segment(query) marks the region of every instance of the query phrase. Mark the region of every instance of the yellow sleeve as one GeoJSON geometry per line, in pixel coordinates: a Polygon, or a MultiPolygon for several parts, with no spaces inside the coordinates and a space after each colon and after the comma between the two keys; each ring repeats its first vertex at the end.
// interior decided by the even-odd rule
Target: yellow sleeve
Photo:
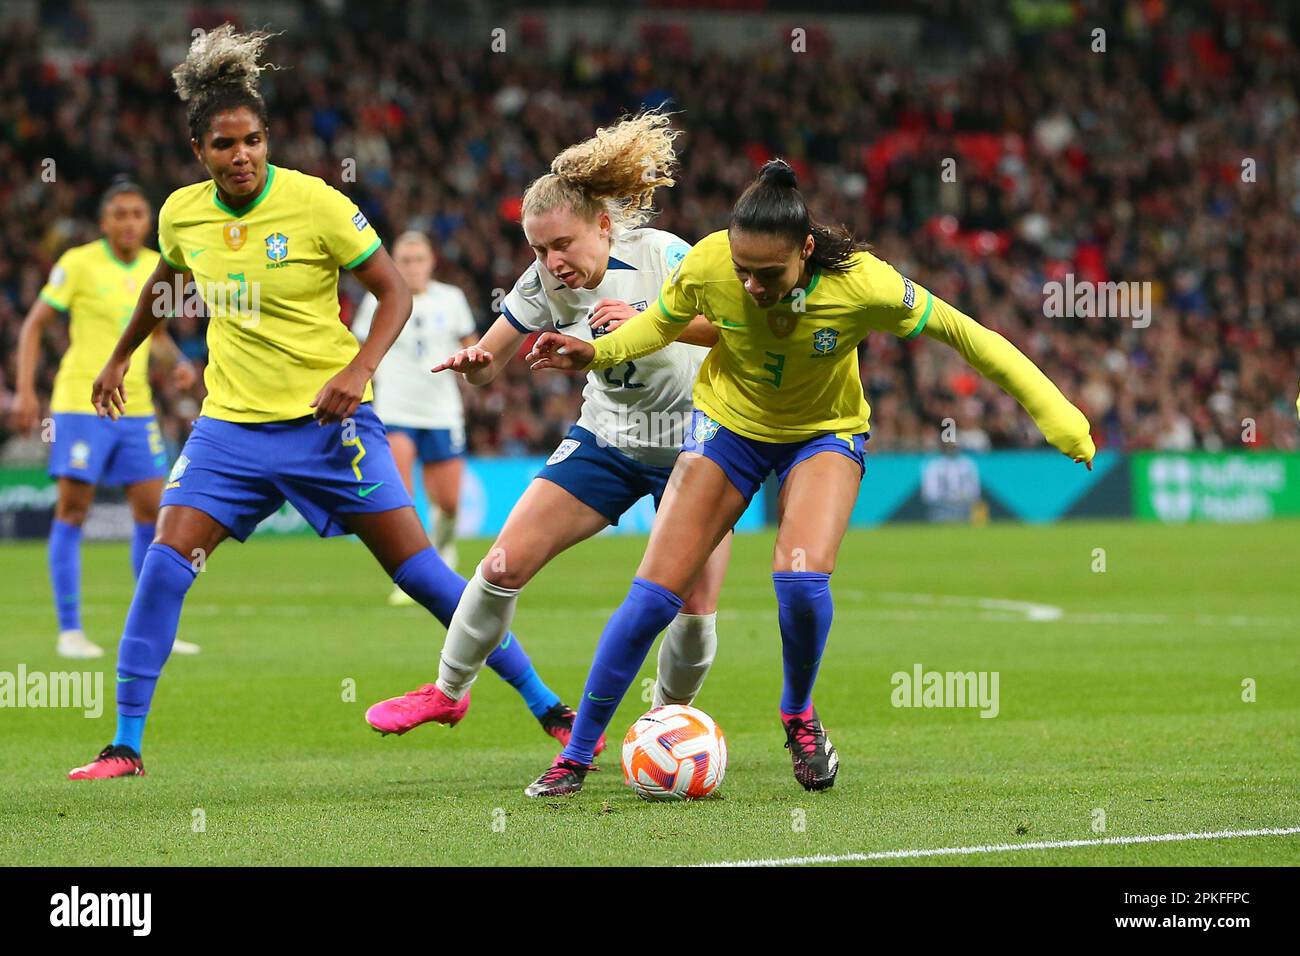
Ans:
{"type": "Polygon", "coordinates": [[[999,334],[982,326],[937,297],[933,297],[933,307],[923,331],[926,335],[955,349],[974,368],[1017,400],[1031,416],[1049,443],[1072,458],[1093,459],[1096,449],[1091,437],[1089,421],[1026,356],[999,334]]]}
{"type": "Polygon", "coordinates": [[[341,268],[351,270],[363,263],[382,245],[379,237],[364,215],[349,198],[320,180],[320,189],[312,208],[315,219],[315,226],[326,251],[341,268]]]}
{"type": "Polygon", "coordinates": [[[662,311],[662,292],[661,300],[627,321],[612,333],[594,340],[595,357],[588,368],[594,371],[607,368],[636,359],[659,350],[676,340],[688,328],[689,320],[676,319],[662,311]]]}
{"type": "Polygon", "coordinates": [[[700,313],[698,292],[699,284],[695,277],[700,258],[692,248],[682,259],[662,287],[656,302],[613,332],[594,341],[595,357],[588,368],[594,370],[607,368],[636,359],[659,350],[676,340],[686,329],[694,317],[700,313]]]}
{"type": "Polygon", "coordinates": [[[68,312],[75,287],[76,271],[76,258],[71,250],[67,250],[56,262],[39,294],[39,298],[60,312],[68,312]]]}
{"type": "Polygon", "coordinates": [[[161,258],[174,270],[182,273],[189,270],[178,238],[175,233],[172,222],[170,198],[159,211],[158,224],[158,247],[161,258]]]}

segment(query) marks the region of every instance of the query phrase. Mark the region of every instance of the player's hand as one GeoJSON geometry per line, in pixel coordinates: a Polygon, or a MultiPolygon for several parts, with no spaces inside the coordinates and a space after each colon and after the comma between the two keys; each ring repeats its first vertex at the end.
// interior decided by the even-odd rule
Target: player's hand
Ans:
{"type": "Polygon", "coordinates": [[[450,370],[464,374],[485,369],[491,366],[493,359],[493,354],[476,345],[467,347],[457,352],[431,369],[432,373],[450,370]]]}
{"type": "Polygon", "coordinates": [[[193,363],[188,360],[182,359],[175,364],[171,371],[172,384],[180,390],[187,391],[195,385],[198,379],[198,373],[193,363]]]}
{"type": "Polygon", "coordinates": [[[525,358],[532,370],[550,369],[571,370],[583,370],[595,359],[595,349],[591,343],[569,336],[554,332],[546,332],[540,335],[525,358]]]}
{"type": "Polygon", "coordinates": [[[40,405],[38,396],[34,391],[20,392],[16,394],[10,410],[10,427],[15,433],[25,434],[31,431],[37,423],[40,411],[40,405]]]}
{"type": "Polygon", "coordinates": [[[354,415],[364,395],[369,375],[362,369],[349,365],[326,383],[311,403],[318,426],[341,421],[354,415]]]}
{"type": "Polygon", "coordinates": [[[130,357],[120,360],[111,358],[93,382],[91,402],[98,416],[102,418],[106,415],[112,420],[116,420],[124,414],[127,400],[126,390],[123,383],[130,366],[130,357]]]}
{"type": "Polygon", "coordinates": [[[1086,435],[1076,445],[1072,452],[1065,452],[1072,458],[1075,463],[1084,463],[1089,471],[1093,471],[1093,459],[1096,453],[1096,447],[1090,435],[1086,435]]]}
{"type": "Polygon", "coordinates": [[[627,303],[620,300],[610,299],[601,299],[593,310],[589,323],[593,331],[602,330],[606,332],[611,332],[639,313],[627,303]]]}

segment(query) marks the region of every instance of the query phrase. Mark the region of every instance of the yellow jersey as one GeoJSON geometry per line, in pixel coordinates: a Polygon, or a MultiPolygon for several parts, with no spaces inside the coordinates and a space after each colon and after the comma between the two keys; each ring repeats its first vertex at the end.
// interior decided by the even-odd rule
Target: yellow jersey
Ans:
{"type": "MultiPolygon", "coordinates": [[[[66,250],[57,261],[38,297],[53,308],[69,315],[69,346],[59,363],[51,399],[51,412],[97,414],[91,403],[92,384],[110,356],[137,303],[142,288],[156,267],[159,253],[147,248],[140,249],[134,261],[128,264],[117,258],[105,238],[66,250]]],[[[136,351],[124,382],[129,402],[126,415],[151,418],[155,413],[148,378],[149,341],[145,340],[136,351]]]]}
{"type": "MultiPolygon", "coordinates": [[[[170,195],[159,214],[160,253],[172,268],[191,272],[208,315],[205,417],[237,422],[285,421],[313,414],[310,405],[322,386],[357,355],[359,344],[339,319],[338,270],[358,267],[381,245],[377,234],[351,200],[319,178],[268,164],[265,187],[255,199],[237,210],[222,203],[211,180],[181,188],[170,195]]],[[[362,401],[372,401],[372,387],[368,384],[362,401]]]]}
{"type": "Polygon", "coordinates": [[[1095,452],[1086,418],[1022,353],[998,334],[978,324],[868,252],[855,253],[844,272],[814,272],[806,289],[796,291],[769,309],[757,306],[734,271],[726,230],[711,233],[691,249],[661,289],[657,302],[614,332],[594,341],[596,356],[590,367],[597,371],[650,353],[678,337],[696,314],[704,315],[719,332],[719,341],[706,358],[694,386],[693,401],[700,410],[744,438],[773,443],[800,441],[822,434],[855,434],[868,430],[871,412],[861,387],[857,346],[873,330],[911,339],[923,333],[955,348],[970,364],[1017,399],[1033,417],[1049,442],[1065,453],[1090,460],[1095,452]]]}

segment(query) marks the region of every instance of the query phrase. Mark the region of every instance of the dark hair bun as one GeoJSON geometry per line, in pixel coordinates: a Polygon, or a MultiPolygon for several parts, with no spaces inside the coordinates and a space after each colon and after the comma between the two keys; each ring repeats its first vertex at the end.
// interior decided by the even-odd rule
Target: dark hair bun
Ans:
{"type": "Polygon", "coordinates": [[[798,188],[798,181],[795,172],[790,165],[781,159],[773,159],[764,164],[760,171],[758,179],[762,182],[786,188],[798,188]]]}

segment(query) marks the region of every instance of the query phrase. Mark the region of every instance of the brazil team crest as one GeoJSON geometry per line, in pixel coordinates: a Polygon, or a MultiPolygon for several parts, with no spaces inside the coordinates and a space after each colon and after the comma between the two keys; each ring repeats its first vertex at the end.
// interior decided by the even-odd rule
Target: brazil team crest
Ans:
{"type": "Polygon", "coordinates": [[[715,436],[719,427],[719,423],[701,412],[694,425],[693,438],[695,442],[700,443],[706,442],[715,436]]]}
{"type": "Polygon", "coordinates": [[[266,250],[267,257],[273,262],[280,262],[287,258],[288,250],[288,241],[287,237],[277,232],[270,235],[265,238],[266,250]]]}
{"type": "Polygon", "coordinates": [[[813,346],[817,355],[827,355],[833,352],[836,346],[839,330],[824,327],[817,330],[813,335],[813,346]]]}

